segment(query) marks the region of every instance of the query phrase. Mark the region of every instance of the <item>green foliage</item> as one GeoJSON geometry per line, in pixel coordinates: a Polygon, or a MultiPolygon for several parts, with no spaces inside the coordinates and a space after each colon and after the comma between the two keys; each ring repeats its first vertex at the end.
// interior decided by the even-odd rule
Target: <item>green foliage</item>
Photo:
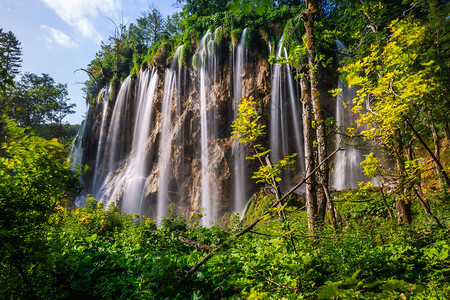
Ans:
{"type": "Polygon", "coordinates": [[[393,136],[402,123],[402,116],[416,105],[423,105],[427,95],[431,95],[436,87],[434,63],[432,60],[421,63],[417,61],[419,56],[418,46],[425,37],[427,31],[425,27],[418,24],[399,21],[394,21],[390,26],[392,33],[389,43],[385,46],[373,45],[371,49],[371,55],[343,68],[344,72],[348,73],[347,78],[349,84],[360,86],[354,111],[362,116],[357,122],[368,125],[368,130],[363,131],[365,138],[380,138],[384,144],[391,145],[394,140],[393,136]],[[362,111],[363,106],[367,106],[368,102],[370,109],[366,112],[362,111]],[[422,66],[416,70],[417,63],[422,66]]]}
{"type": "Polygon", "coordinates": [[[232,133],[234,138],[239,139],[239,142],[244,144],[247,143],[253,143],[259,138],[265,135],[265,125],[261,124],[260,119],[261,117],[258,112],[257,107],[257,102],[251,97],[248,98],[243,98],[239,104],[239,117],[234,121],[232,126],[233,130],[232,133]]]}
{"type": "Polygon", "coordinates": [[[56,83],[52,77],[47,74],[38,75],[30,73],[22,74],[21,81],[16,82],[15,86],[10,88],[5,94],[0,95],[0,103],[5,103],[4,112],[22,126],[31,127],[36,130],[40,125],[56,122],[62,126],[62,122],[63,118],[70,114],[74,113],[73,108],[76,104],[68,104],[68,93],[66,84],[56,83]]]}
{"type": "Polygon", "coordinates": [[[246,0],[233,0],[235,1],[231,1],[229,7],[230,11],[236,14],[251,15],[255,15],[262,16],[267,13],[272,4],[272,0],[244,1],[246,0]]]}
{"type": "Polygon", "coordinates": [[[183,7],[183,13],[187,15],[204,16],[212,15],[217,12],[222,12],[226,10],[227,6],[230,1],[228,0],[213,0],[209,1],[203,0],[177,0],[177,3],[183,7]]]}
{"type": "MultiPolygon", "coordinates": [[[[313,245],[307,239],[306,213],[293,209],[284,209],[289,216],[290,230],[276,220],[269,218],[257,225],[250,234],[243,236],[238,240],[229,240],[231,234],[243,228],[238,219],[231,222],[230,231],[214,226],[210,228],[187,226],[188,222],[173,211],[158,229],[154,221],[130,215],[122,215],[116,207],[105,208],[89,198],[84,208],[57,208],[51,218],[45,234],[49,250],[45,264],[38,264],[34,268],[32,281],[36,292],[41,298],[96,298],[169,299],[261,297],[265,299],[301,299],[338,297],[342,298],[381,299],[403,297],[422,299],[447,297],[450,289],[447,280],[449,274],[448,257],[449,251],[448,228],[438,228],[424,223],[408,228],[383,221],[383,217],[356,211],[355,205],[364,210],[367,202],[347,204],[337,201],[335,205],[342,216],[348,216],[340,239],[334,236],[332,228],[325,226],[316,232],[319,237],[313,245]],[[213,248],[228,240],[226,249],[218,253],[203,266],[181,286],[174,288],[173,284],[198,261],[207,254],[207,250],[198,248],[179,240],[179,236],[213,248]],[[294,255],[285,242],[290,233],[294,233],[297,251],[294,255]]],[[[8,287],[0,292],[2,298],[20,297],[23,284],[8,272],[0,272],[1,285],[8,287]]],[[[273,203],[273,198],[261,194],[255,201],[255,215],[260,206],[273,203]]],[[[355,200],[371,199],[375,194],[361,192],[350,197],[355,200]]],[[[278,212],[274,210],[270,213],[275,216],[278,212]]]]}
{"type": "Polygon", "coordinates": [[[0,60],[2,63],[0,66],[0,71],[4,76],[4,78],[9,78],[13,77],[19,73],[19,69],[21,66],[22,58],[21,60],[22,51],[21,44],[12,31],[7,32],[3,32],[3,28],[0,28],[0,60]]]}
{"type": "MultiPolygon", "coordinates": [[[[256,179],[256,183],[262,183],[266,182],[266,183],[270,182],[273,177],[277,183],[281,181],[281,173],[283,169],[287,169],[288,165],[293,165],[295,162],[295,157],[298,153],[293,153],[293,154],[285,157],[285,158],[278,160],[277,164],[271,166],[267,165],[261,166],[258,171],[255,171],[251,179],[256,179]]],[[[252,158],[257,158],[263,156],[261,155],[266,155],[267,152],[262,152],[254,155],[252,158]]]]}
{"type": "Polygon", "coordinates": [[[376,177],[377,176],[382,175],[382,166],[380,160],[376,158],[373,152],[370,153],[366,155],[364,155],[365,159],[365,160],[361,162],[361,164],[363,168],[363,172],[365,176],[372,179],[376,177]]]}
{"type": "Polygon", "coordinates": [[[254,221],[255,218],[263,213],[268,209],[270,208],[270,207],[276,199],[275,199],[274,195],[267,195],[263,193],[259,193],[255,195],[250,199],[243,217],[243,224],[249,224],[254,221]]]}
{"type": "MultiPolygon", "coordinates": [[[[4,92],[5,92],[7,87],[9,86],[13,86],[14,84],[14,77],[10,75],[8,75],[8,73],[6,69],[3,69],[2,64],[2,60],[0,57],[0,67],[1,71],[0,76],[0,89],[4,92]]],[[[2,102],[1,104],[2,108],[4,105],[2,102]]]]}
{"type": "Polygon", "coordinates": [[[30,281],[32,268],[46,257],[47,238],[45,230],[52,214],[56,212],[58,207],[65,204],[68,198],[66,192],[77,192],[78,182],[77,176],[70,172],[70,165],[66,157],[66,152],[64,148],[56,139],[48,140],[38,137],[24,129],[17,126],[14,122],[2,119],[6,125],[6,140],[2,145],[5,154],[0,158],[0,249],[2,256],[0,261],[2,273],[9,269],[16,274],[20,274],[20,281],[26,284],[23,292],[33,295],[33,285],[30,281]]]}
{"type": "MultiPolygon", "coordinates": [[[[47,74],[37,75],[29,73],[24,73],[19,81],[14,82],[14,76],[19,74],[19,69],[22,61],[21,57],[22,51],[20,43],[11,31],[6,33],[0,28],[0,108],[1,112],[21,125],[31,127],[40,135],[41,134],[40,127],[49,123],[58,123],[59,127],[58,134],[51,137],[62,137],[63,133],[63,125],[62,120],[69,114],[74,113],[73,108],[76,104],[68,104],[67,93],[67,85],[57,83],[47,74]]],[[[0,135],[3,136],[4,124],[0,121],[0,135]]],[[[5,138],[0,137],[0,144],[5,138]]]]}
{"type": "MultiPolygon", "coordinates": [[[[347,213],[345,215],[341,215],[342,219],[343,225],[352,226],[353,222],[363,222],[368,224],[378,219],[388,219],[388,214],[387,209],[383,203],[382,196],[375,186],[374,186],[370,182],[366,183],[360,183],[357,189],[352,190],[335,194],[335,199],[333,202],[338,204],[341,209],[347,213]]],[[[393,209],[395,206],[395,196],[386,194],[384,196],[389,206],[393,209]]]]}
{"type": "Polygon", "coordinates": [[[236,45],[240,42],[239,41],[241,34],[241,30],[239,29],[233,29],[230,34],[231,35],[231,39],[233,46],[238,46],[236,45]]]}
{"type": "MultiPolygon", "coordinates": [[[[341,71],[345,72],[347,83],[358,87],[354,110],[359,116],[358,122],[361,133],[366,140],[373,140],[380,143],[387,154],[397,158],[397,169],[392,174],[400,186],[418,186],[421,174],[430,166],[414,158],[427,147],[427,143],[439,143],[439,134],[434,141],[429,129],[445,126],[448,120],[448,83],[448,62],[443,62],[439,48],[443,41],[448,39],[448,35],[442,34],[441,29],[449,26],[448,20],[435,10],[448,11],[448,5],[443,5],[438,1],[431,1],[427,3],[411,3],[410,9],[405,9],[400,18],[387,18],[392,12],[388,11],[393,4],[378,3],[380,15],[366,7],[366,14],[371,17],[373,33],[367,33],[368,37],[378,38],[376,42],[372,40],[369,46],[360,48],[355,58],[347,60],[341,71]]],[[[387,174],[386,170],[378,167],[378,172],[387,174]]]]}

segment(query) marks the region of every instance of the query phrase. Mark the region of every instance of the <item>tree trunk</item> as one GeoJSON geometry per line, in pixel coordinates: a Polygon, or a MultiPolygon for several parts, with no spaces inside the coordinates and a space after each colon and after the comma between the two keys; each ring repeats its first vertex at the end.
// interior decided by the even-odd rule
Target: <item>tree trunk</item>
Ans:
{"type": "MultiPolygon", "coordinates": [[[[319,86],[317,64],[315,60],[315,49],[314,19],[319,7],[318,1],[314,0],[306,1],[307,8],[300,16],[304,23],[306,31],[306,39],[308,55],[309,74],[311,86],[311,97],[313,110],[316,126],[316,134],[318,146],[318,163],[321,164],[327,156],[325,129],[325,123],[323,118],[323,114],[320,102],[320,95],[318,87],[319,86]]],[[[318,218],[321,222],[324,220],[327,206],[327,199],[326,195],[328,193],[328,162],[322,165],[318,173],[319,185],[323,190],[317,193],[318,201],[318,218]]]]}
{"type": "MultiPolygon", "coordinates": [[[[285,222],[285,217],[284,212],[280,209],[282,208],[282,204],[280,201],[282,194],[280,187],[280,186],[276,181],[274,177],[272,177],[269,184],[271,185],[273,190],[274,190],[276,198],[276,202],[280,202],[277,206],[278,210],[279,208],[278,213],[279,221],[281,224],[284,220],[285,222]]],[[[269,155],[266,155],[265,159],[266,163],[269,167],[272,167],[272,164],[269,155]]]]}
{"type": "MultiPolygon", "coordinates": [[[[278,203],[277,208],[279,209],[278,212],[279,219],[280,223],[285,223],[286,221],[286,217],[284,212],[282,209],[282,202],[281,200],[283,196],[279,185],[276,181],[274,176],[271,179],[271,183],[272,187],[275,191],[276,197],[276,202],[278,203]]],[[[292,232],[289,235],[289,241],[290,241],[293,252],[295,254],[297,253],[295,243],[292,232]]],[[[266,155],[265,160],[266,160],[266,164],[270,167],[272,167],[272,163],[271,163],[269,155],[266,155]]],[[[288,231],[291,231],[289,224],[286,224],[288,231]]]]}
{"type": "MultiPolygon", "coordinates": [[[[312,120],[311,109],[312,111],[310,90],[308,87],[308,81],[306,76],[302,76],[300,80],[301,94],[303,127],[304,143],[304,148],[306,175],[314,169],[313,137],[312,120]]],[[[317,212],[317,200],[315,192],[315,186],[314,177],[312,176],[306,180],[306,194],[305,198],[308,222],[309,233],[313,235],[315,224],[315,220],[317,212]]]]}
{"type": "Polygon", "coordinates": [[[396,207],[398,218],[398,224],[405,223],[410,225],[412,221],[411,208],[411,202],[408,198],[408,187],[405,186],[405,168],[403,160],[406,158],[404,146],[400,144],[397,149],[397,155],[396,164],[397,172],[400,176],[397,183],[399,187],[403,190],[403,195],[398,195],[396,201],[396,207]]]}
{"type": "Polygon", "coordinates": [[[331,200],[331,198],[329,192],[327,188],[322,189],[324,190],[327,202],[326,201],[327,206],[326,208],[329,214],[331,224],[336,234],[337,228],[336,215],[336,211],[333,203],[331,200]]]}
{"type": "Polygon", "coordinates": [[[35,292],[33,286],[29,280],[27,275],[20,264],[21,263],[13,262],[12,264],[16,269],[19,273],[24,283],[28,289],[27,294],[28,292],[31,299],[32,299],[37,297],[35,292]]]}
{"type": "Polygon", "coordinates": [[[446,137],[446,144],[447,148],[450,148],[450,126],[448,122],[447,122],[444,127],[444,129],[446,137]]]}
{"type": "MultiPolygon", "coordinates": [[[[431,120],[430,125],[431,131],[433,136],[434,150],[434,154],[439,162],[440,160],[440,143],[437,129],[434,122],[432,121],[431,120]]],[[[435,162],[435,167],[438,178],[440,188],[443,188],[444,184],[443,180],[441,176],[439,165],[435,162]]],[[[428,112],[428,114],[431,118],[431,112],[428,112]]]]}
{"type": "MultiPolygon", "coordinates": [[[[406,202],[403,198],[401,199],[397,199],[396,203],[396,207],[398,216],[398,224],[405,223],[408,225],[410,225],[412,221],[411,212],[411,202],[407,201],[406,202]]],[[[407,195],[407,191],[405,188],[404,193],[405,198],[407,195]]]]}
{"type": "Polygon", "coordinates": [[[393,220],[394,218],[393,213],[386,200],[384,195],[383,188],[380,184],[379,187],[379,188],[382,198],[382,199],[388,212],[390,219],[393,220]]]}

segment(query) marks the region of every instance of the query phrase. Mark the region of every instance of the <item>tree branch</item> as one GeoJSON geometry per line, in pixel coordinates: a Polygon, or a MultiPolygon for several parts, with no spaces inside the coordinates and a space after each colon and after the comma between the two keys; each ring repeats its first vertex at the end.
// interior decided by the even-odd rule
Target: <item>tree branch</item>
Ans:
{"type": "Polygon", "coordinates": [[[420,1],[413,3],[411,7],[403,12],[401,16],[401,17],[405,17],[407,13],[408,12],[413,9],[414,9],[414,7],[422,3],[426,2],[426,0],[421,0],[423,1],[420,1]]]}
{"type": "Polygon", "coordinates": [[[214,248],[207,245],[203,244],[200,243],[183,237],[184,236],[179,236],[178,239],[183,242],[192,246],[194,246],[199,249],[202,250],[212,251],[214,248]]]}
{"type": "Polygon", "coordinates": [[[97,86],[99,85],[97,80],[93,74],[91,74],[93,73],[85,69],[81,68],[78,69],[77,68],[74,72],[74,73],[81,70],[82,71],[86,72],[94,81],[97,86]]]}
{"type": "Polygon", "coordinates": [[[277,287],[286,288],[292,290],[296,290],[296,288],[280,284],[272,280],[271,279],[264,276],[255,269],[252,266],[251,269],[260,276],[270,283],[271,283],[277,286],[277,287]]]}

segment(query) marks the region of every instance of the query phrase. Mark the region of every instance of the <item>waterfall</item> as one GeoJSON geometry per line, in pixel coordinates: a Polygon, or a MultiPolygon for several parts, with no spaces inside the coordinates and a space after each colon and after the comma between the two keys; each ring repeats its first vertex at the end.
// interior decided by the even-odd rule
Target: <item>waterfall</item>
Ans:
{"type": "Polygon", "coordinates": [[[109,154],[109,158],[105,158],[105,174],[107,174],[96,194],[97,199],[104,203],[108,206],[112,204],[116,204],[122,199],[122,211],[126,213],[135,213],[140,214],[144,197],[145,183],[147,176],[147,163],[146,146],[152,121],[152,116],[153,102],[158,80],[158,76],[155,70],[151,72],[147,70],[139,73],[138,78],[137,91],[135,99],[135,104],[134,115],[130,107],[130,101],[131,77],[128,77],[123,83],[117,97],[111,118],[105,151],[109,154]],[[128,157],[124,157],[127,152],[127,144],[131,142],[131,148],[128,157]],[[131,124],[133,124],[133,129],[131,137],[127,128],[131,124]]]}
{"type": "MultiPolygon", "coordinates": [[[[232,49],[232,58],[226,52],[223,56],[219,53],[227,48],[217,28],[214,33],[208,30],[200,40],[197,53],[192,58],[193,68],[182,68],[183,46],[178,48],[169,67],[165,70],[164,83],[160,83],[156,70],[141,71],[134,77],[127,77],[123,82],[115,98],[108,101],[107,91],[101,91],[93,117],[94,123],[92,135],[99,134],[92,143],[85,143],[86,151],[84,159],[94,172],[86,175],[88,191],[107,207],[111,205],[120,205],[123,213],[135,213],[156,219],[159,224],[168,213],[170,204],[174,203],[178,212],[182,212],[188,219],[196,212],[203,212],[202,225],[209,226],[227,211],[236,211],[242,215],[251,192],[258,188],[250,177],[250,170],[257,167],[257,162],[246,161],[246,146],[230,139],[230,124],[237,116],[240,99],[251,94],[260,97],[271,86],[270,102],[262,99],[264,116],[269,115],[270,132],[266,138],[273,150],[271,156],[274,163],[285,156],[298,152],[296,170],[304,170],[302,126],[299,88],[289,64],[274,64],[269,72],[268,65],[248,61],[247,56],[252,50],[246,43],[248,36],[247,28],[242,31],[238,44],[232,49]],[[253,70],[261,73],[250,81],[253,70]],[[219,70],[219,64],[225,68],[219,70]]],[[[290,180],[301,174],[292,168],[282,172],[283,189],[290,188],[290,180]]],[[[280,41],[276,46],[270,47],[271,53],[286,59],[287,53],[280,41]]]]}
{"type": "MultiPolygon", "coordinates": [[[[294,80],[291,73],[290,65],[286,63],[286,76],[288,80],[289,94],[290,104],[292,115],[293,125],[295,148],[297,155],[296,160],[301,171],[305,170],[304,152],[303,135],[303,127],[301,122],[302,118],[300,103],[300,94],[295,92],[294,80]]],[[[285,48],[283,48],[286,61],[288,61],[288,56],[287,52],[285,48]]]]}
{"type": "MultiPolygon", "coordinates": [[[[357,187],[358,183],[367,180],[363,174],[361,164],[363,157],[361,151],[355,147],[356,139],[351,139],[351,140],[343,138],[348,128],[355,124],[356,116],[351,111],[353,104],[353,99],[356,95],[355,88],[346,86],[338,79],[338,88],[342,90],[337,96],[336,101],[336,125],[338,131],[336,135],[336,146],[346,150],[342,151],[338,151],[335,158],[335,164],[333,176],[333,187],[337,190],[341,190],[349,188],[353,189],[357,187]]],[[[343,50],[345,47],[342,42],[336,41],[339,50],[343,50]]]]}
{"type": "MultiPolygon", "coordinates": [[[[69,154],[69,157],[71,165],[71,170],[74,171],[82,167],[82,163],[84,150],[82,140],[84,135],[85,129],[86,121],[83,121],[72,144],[69,154]]],[[[83,193],[75,198],[74,203],[77,207],[83,206],[86,198],[86,196],[83,191],[83,193]]],[[[79,182],[81,187],[84,187],[84,182],[82,176],[79,176],[79,182]]]]}
{"type": "MultiPolygon", "coordinates": [[[[246,157],[245,146],[238,141],[240,140],[234,140],[234,172],[233,176],[234,186],[234,205],[233,209],[239,213],[243,214],[248,198],[246,190],[248,177],[247,179],[246,157]]],[[[243,85],[244,67],[246,56],[246,38],[247,28],[245,28],[242,33],[236,50],[236,54],[234,64],[234,84],[233,88],[234,96],[234,106],[233,104],[234,118],[236,119],[238,115],[238,106],[243,95],[246,96],[243,90],[243,85]]]]}
{"type": "MultiPolygon", "coordinates": [[[[147,176],[147,163],[146,146],[152,120],[152,114],[153,102],[158,80],[158,75],[155,69],[153,70],[149,81],[148,89],[143,91],[142,94],[138,93],[139,97],[137,100],[137,110],[135,114],[135,122],[132,147],[127,170],[127,182],[124,189],[122,203],[122,210],[127,213],[141,213],[142,203],[144,196],[145,187],[144,186],[147,176]]],[[[142,74],[144,78],[149,75],[149,71],[146,71],[142,74]]],[[[141,89],[145,88],[145,84],[144,86],[139,86],[141,89]]]]}
{"type": "MultiPolygon", "coordinates": [[[[283,102],[282,103],[283,95],[282,80],[281,75],[282,69],[282,65],[276,63],[273,69],[271,92],[270,122],[270,137],[271,159],[275,163],[284,156],[287,155],[287,139],[285,131],[283,102]]],[[[276,54],[276,58],[281,57],[282,45],[282,41],[283,37],[281,37],[276,54]]]]}
{"type": "Polygon", "coordinates": [[[82,141],[85,129],[85,125],[86,123],[87,122],[83,121],[80,126],[80,127],[72,144],[69,153],[69,157],[71,165],[71,166],[70,170],[75,171],[77,167],[81,167],[82,163],[83,154],[84,150],[82,141]]]}
{"type": "Polygon", "coordinates": [[[102,103],[102,111],[101,120],[100,133],[98,139],[98,144],[95,163],[94,176],[92,190],[97,193],[100,184],[99,180],[103,180],[104,174],[100,173],[105,169],[100,165],[103,161],[104,147],[104,138],[105,134],[104,133],[107,117],[107,112],[109,101],[109,89],[104,88],[99,92],[98,99],[98,103],[102,103]],[[100,174],[100,179],[98,178],[100,174]]]}
{"type": "MultiPolygon", "coordinates": [[[[167,215],[169,203],[172,203],[169,188],[169,184],[171,177],[171,168],[170,168],[172,149],[172,141],[171,126],[172,122],[171,113],[172,104],[174,95],[179,91],[179,73],[180,69],[176,67],[178,63],[178,57],[182,49],[181,45],[176,51],[170,68],[166,69],[161,116],[161,133],[159,155],[159,179],[157,199],[157,209],[156,218],[158,223],[160,223],[161,219],[167,215]]],[[[178,115],[182,112],[181,111],[177,111],[178,115]]],[[[179,105],[182,103],[176,103],[179,105]]]]}
{"type": "Polygon", "coordinates": [[[211,107],[215,102],[214,91],[212,91],[211,78],[214,83],[216,79],[217,63],[215,43],[209,30],[202,38],[200,42],[200,48],[197,55],[199,60],[200,98],[201,151],[201,196],[200,207],[205,209],[205,215],[202,219],[203,225],[208,226],[216,219],[217,213],[217,208],[214,190],[211,185],[215,180],[210,164],[210,150],[215,146],[216,132],[217,132],[215,120],[210,116],[211,107]]]}
{"type": "MultiPolygon", "coordinates": [[[[125,150],[124,143],[118,141],[118,138],[122,136],[125,132],[123,124],[126,122],[126,101],[129,95],[131,84],[131,77],[127,77],[124,81],[119,91],[112,113],[110,123],[106,137],[106,143],[104,147],[102,146],[104,154],[98,156],[99,161],[95,161],[96,168],[93,181],[91,186],[93,187],[91,194],[98,200],[104,199],[105,190],[108,180],[108,178],[116,168],[117,160],[116,162],[116,157],[121,158],[125,150]]],[[[99,144],[104,137],[100,136],[99,139],[99,144]]],[[[99,154],[97,149],[97,155],[99,154]]]]}
{"type": "MultiPolygon", "coordinates": [[[[301,120],[301,108],[299,102],[300,95],[294,91],[296,87],[293,80],[289,64],[282,64],[276,63],[273,68],[270,111],[270,139],[271,159],[274,164],[280,159],[295,152],[297,153],[296,161],[300,170],[304,170],[304,159],[303,136],[301,120]]],[[[283,180],[282,185],[283,189],[291,187],[291,177],[289,172],[283,172],[282,176],[283,180]]],[[[277,47],[276,57],[281,59],[283,50],[283,55],[287,60],[287,54],[282,45],[282,36],[277,47]]]]}
{"type": "Polygon", "coordinates": [[[109,157],[107,157],[108,164],[105,166],[106,170],[105,174],[108,174],[116,169],[118,161],[119,163],[125,151],[125,146],[123,142],[117,139],[126,135],[125,127],[124,124],[127,124],[127,119],[126,108],[127,110],[126,102],[129,97],[131,85],[131,78],[129,75],[122,84],[116,99],[110,122],[107,138],[106,146],[109,152],[109,157]]]}

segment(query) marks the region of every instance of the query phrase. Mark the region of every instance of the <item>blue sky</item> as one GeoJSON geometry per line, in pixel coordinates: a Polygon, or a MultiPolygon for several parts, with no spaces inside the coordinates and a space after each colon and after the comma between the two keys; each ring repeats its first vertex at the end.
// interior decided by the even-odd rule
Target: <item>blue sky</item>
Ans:
{"type": "Polygon", "coordinates": [[[26,0],[0,0],[0,27],[5,31],[12,31],[21,43],[23,53],[22,58],[23,59],[21,72],[31,72],[36,74],[47,73],[59,83],[66,83],[68,87],[70,102],[77,105],[75,114],[66,117],[65,121],[74,124],[79,124],[83,120],[86,110],[85,101],[81,90],[82,84],[87,78],[86,73],[81,71],[73,72],[80,68],[86,68],[87,64],[95,57],[95,53],[99,50],[101,41],[114,34],[114,25],[108,18],[119,24],[123,16],[124,24],[134,23],[136,18],[141,17],[151,4],[155,7],[165,16],[172,14],[177,9],[172,6],[177,0],[26,0]]]}

